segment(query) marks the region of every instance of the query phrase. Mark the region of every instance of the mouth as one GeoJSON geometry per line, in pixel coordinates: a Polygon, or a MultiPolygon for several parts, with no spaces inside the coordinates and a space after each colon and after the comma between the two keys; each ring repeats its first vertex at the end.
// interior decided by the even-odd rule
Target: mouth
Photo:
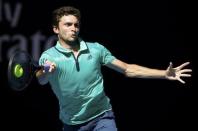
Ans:
{"type": "Polygon", "coordinates": [[[71,36],[72,38],[76,38],[78,36],[76,34],[72,34],[71,36]]]}

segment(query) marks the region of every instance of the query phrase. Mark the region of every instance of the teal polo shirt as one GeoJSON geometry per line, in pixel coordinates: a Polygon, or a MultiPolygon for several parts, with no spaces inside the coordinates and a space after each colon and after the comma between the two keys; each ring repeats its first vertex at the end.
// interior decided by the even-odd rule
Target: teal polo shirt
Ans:
{"type": "Polygon", "coordinates": [[[87,42],[79,39],[80,45],[80,50],[79,54],[77,58],[75,58],[71,50],[62,47],[59,42],[54,46],[43,52],[39,60],[39,64],[43,65],[46,60],[53,61],[56,65],[56,69],[53,73],[49,73],[48,77],[47,77],[52,89],[59,101],[60,109],[59,118],[65,123],[70,125],[74,125],[83,123],[88,121],[98,116],[108,110],[112,109],[109,98],[105,95],[103,84],[103,77],[101,71],[101,66],[112,62],[115,58],[104,46],[96,42],[95,43],[87,42]]]}

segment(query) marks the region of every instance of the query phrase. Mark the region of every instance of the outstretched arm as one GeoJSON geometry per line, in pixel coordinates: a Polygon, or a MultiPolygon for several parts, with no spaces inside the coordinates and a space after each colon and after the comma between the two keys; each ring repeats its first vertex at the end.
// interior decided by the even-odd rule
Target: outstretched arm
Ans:
{"type": "Polygon", "coordinates": [[[161,78],[171,80],[177,80],[181,82],[182,83],[186,83],[180,78],[183,77],[189,77],[192,75],[188,74],[193,71],[190,69],[182,69],[190,63],[188,62],[187,62],[177,67],[173,68],[172,63],[170,63],[169,67],[165,70],[154,69],[145,67],[135,64],[128,64],[117,59],[116,59],[112,61],[113,62],[107,65],[107,66],[115,70],[124,74],[128,77],[141,78],[161,78]]]}

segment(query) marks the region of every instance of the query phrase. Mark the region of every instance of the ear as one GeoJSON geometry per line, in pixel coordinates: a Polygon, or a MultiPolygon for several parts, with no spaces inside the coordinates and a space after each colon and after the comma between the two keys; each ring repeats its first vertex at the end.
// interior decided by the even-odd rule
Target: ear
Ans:
{"type": "Polygon", "coordinates": [[[57,26],[53,26],[53,29],[54,33],[58,34],[59,32],[59,30],[57,26]]]}

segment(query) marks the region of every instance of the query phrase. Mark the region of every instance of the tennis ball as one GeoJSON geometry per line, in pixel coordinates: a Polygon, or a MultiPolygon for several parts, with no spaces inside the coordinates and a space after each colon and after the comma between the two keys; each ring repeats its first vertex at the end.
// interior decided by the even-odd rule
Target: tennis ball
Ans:
{"type": "Polygon", "coordinates": [[[18,78],[21,78],[19,77],[23,76],[24,71],[23,70],[22,66],[20,64],[16,64],[14,67],[14,76],[18,78]]]}

